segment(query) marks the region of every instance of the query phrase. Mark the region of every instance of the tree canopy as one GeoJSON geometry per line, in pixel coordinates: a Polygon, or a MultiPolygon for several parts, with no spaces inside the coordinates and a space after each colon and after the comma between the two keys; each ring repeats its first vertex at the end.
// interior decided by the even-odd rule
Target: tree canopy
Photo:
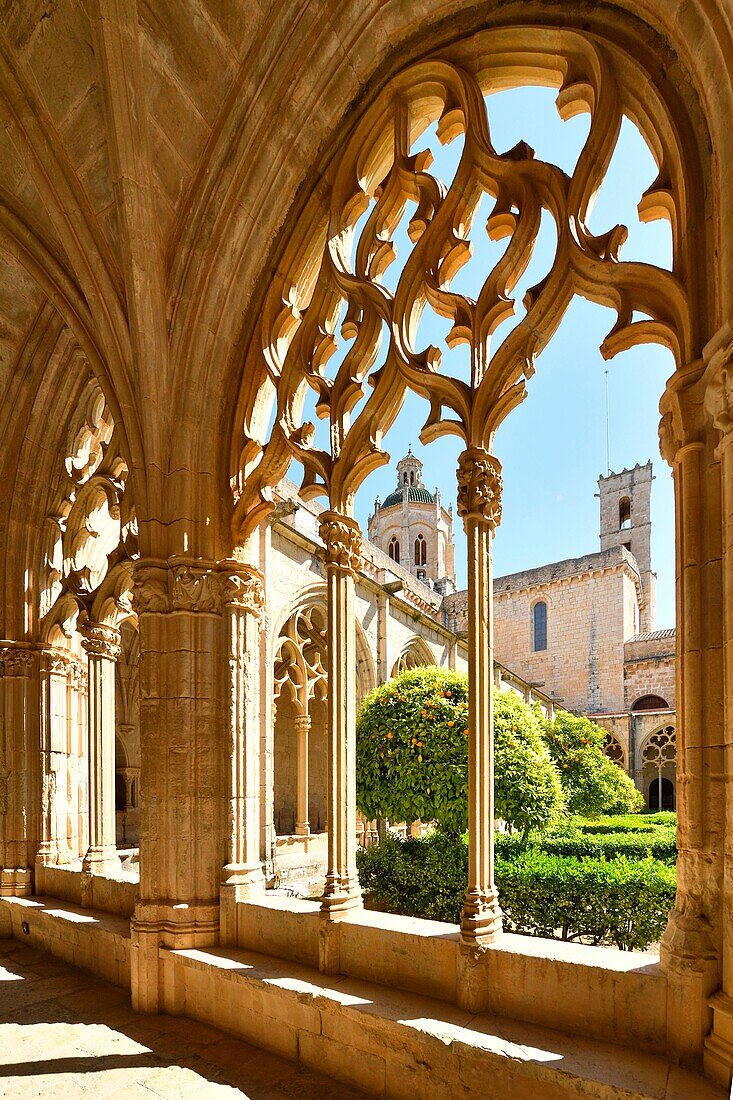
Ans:
{"type": "Polygon", "coordinates": [[[606,757],[603,748],[606,731],[586,717],[574,715],[564,710],[557,710],[553,721],[543,722],[543,736],[551,757],[558,770],[568,811],[586,817],[638,811],[643,804],[643,798],[631,779],[619,767],[606,757]]]}
{"type": "MultiPolygon", "coordinates": [[[[395,821],[434,820],[446,831],[456,833],[466,830],[468,809],[468,687],[466,675],[433,666],[408,671],[371,692],[364,700],[357,721],[357,802],[366,817],[385,817],[395,821]]],[[[494,704],[495,748],[495,813],[521,832],[547,827],[557,815],[563,804],[560,780],[543,741],[540,716],[513,693],[497,693],[494,704]]]]}

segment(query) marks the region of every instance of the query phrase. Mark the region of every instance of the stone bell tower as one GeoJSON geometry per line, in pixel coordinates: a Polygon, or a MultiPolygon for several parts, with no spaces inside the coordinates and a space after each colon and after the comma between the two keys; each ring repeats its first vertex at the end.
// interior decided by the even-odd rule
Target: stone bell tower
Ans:
{"type": "Polygon", "coordinates": [[[617,546],[624,546],[634,557],[640,573],[643,598],[640,607],[640,632],[656,630],[656,574],[652,571],[651,556],[651,493],[653,477],[651,460],[644,465],[637,464],[634,468],[600,477],[598,481],[600,502],[600,538],[602,551],[617,546]]]}
{"type": "Polygon", "coordinates": [[[373,514],[368,519],[368,539],[388,555],[395,563],[407,569],[421,581],[442,592],[455,591],[455,576],[452,508],[446,509],[442,506],[439,491],[431,492],[423,483],[423,463],[409,448],[407,453],[397,464],[397,486],[383,501],[376,500],[373,514]]]}

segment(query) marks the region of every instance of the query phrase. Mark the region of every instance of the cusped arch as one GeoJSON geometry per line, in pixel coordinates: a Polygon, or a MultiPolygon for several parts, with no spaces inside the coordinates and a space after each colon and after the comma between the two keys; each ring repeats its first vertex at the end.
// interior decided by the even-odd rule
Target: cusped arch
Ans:
{"type": "Polygon", "coordinates": [[[235,496],[233,539],[245,539],[272,508],[271,491],[294,457],[306,467],[302,493],[327,496],[332,508],[345,509],[366,475],[389,458],[378,446],[410,389],[429,400],[432,411],[421,433],[426,441],[448,430],[461,436],[468,446],[488,448],[493,431],[522,397],[535,357],[552,337],[576,293],[615,310],[618,318],[601,349],[608,356],[650,339],[668,345],[680,366],[701,350],[701,313],[691,309],[687,296],[707,299],[704,278],[690,254],[689,228],[700,209],[688,200],[699,182],[695,172],[686,177],[676,131],[656,94],[641,99],[631,60],[615,47],[568,30],[548,36],[541,28],[503,29],[482,33],[407,68],[393,78],[389,91],[374,97],[322,178],[321,188],[299,220],[264,299],[248,355],[245,387],[238,406],[230,467],[235,496]],[[587,211],[612,155],[624,113],[638,122],[664,172],[641,200],[642,217],[668,216],[675,241],[674,273],[618,261],[626,230],[618,226],[601,240],[584,228],[587,211]],[[591,109],[591,129],[571,180],[520,144],[510,161],[497,155],[491,143],[484,100],[489,90],[521,83],[544,83],[558,88],[558,110],[565,116],[591,109]],[[540,210],[550,210],[559,232],[551,273],[528,299],[527,313],[491,357],[491,369],[478,375],[469,393],[433,359],[428,372],[411,340],[424,305],[454,321],[449,342],[482,342],[510,312],[510,293],[527,264],[540,210]],[[489,224],[489,235],[512,238],[507,254],[488,275],[475,304],[447,290],[452,276],[465,261],[467,242],[448,245],[456,224],[471,226],[478,194],[498,195],[489,224]],[[466,134],[458,175],[446,192],[430,174],[414,143],[433,121],[444,141],[466,134]],[[393,296],[375,283],[391,256],[386,244],[410,198],[418,204],[409,231],[420,265],[409,260],[393,296]],[[312,445],[313,425],[300,419],[306,387],[316,390],[319,416],[330,417],[338,449],[326,456],[312,445]],[[358,338],[333,379],[325,379],[324,366],[334,348],[336,319],[344,307],[343,338],[358,338]],[[385,367],[370,379],[385,320],[391,335],[385,367]],[[351,231],[366,210],[371,212],[351,259],[351,231]],[[277,396],[277,412],[270,436],[268,403],[277,396]],[[366,400],[352,424],[348,414],[361,395],[366,400]]]}
{"type": "Polygon", "coordinates": [[[425,640],[416,635],[406,642],[394,663],[390,674],[392,678],[409,669],[433,665],[436,663],[435,656],[425,640]]]}

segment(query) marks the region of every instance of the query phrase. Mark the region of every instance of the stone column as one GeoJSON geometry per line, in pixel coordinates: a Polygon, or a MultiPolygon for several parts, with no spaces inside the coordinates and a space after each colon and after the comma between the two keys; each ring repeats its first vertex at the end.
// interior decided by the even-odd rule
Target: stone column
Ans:
{"type": "MultiPolygon", "coordinates": [[[[661,964],[667,975],[667,1041],[669,1055],[678,1062],[699,1067],[704,1036],[710,1025],[709,995],[717,986],[720,961],[720,881],[722,873],[722,804],[725,798],[719,769],[722,714],[720,528],[720,483],[713,442],[703,414],[702,363],[678,371],[661,400],[660,451],[672,467],[675,489],[677,655],[676,678],[677,733],[678,880],[676,902],[661,943],[661,964]]],[[[636,766],[636,746],[630,746],[632,772],[636,766]]]]}
{"type": "Polygon", "coordinates": [[[33,650],[20,646],[7,645],[0,648],[0,896],[29,896],[32,892],[32,868],[35,852],[40,794],[38,787],[38,758],[33,733],[37,720],[37,701],[34,706],[34,686],[37,695],[37,681],[32,678],[37,665],[37,656],[33,650]]]}
{"type": "MultiPolygon", "coordinates": [[[[320,535],[324,543],[328,594],[328,866],[321,913],[328,920],[336,920],[363,904],[356,869],[356,668],[355,575],[361,560],[361,532],[355,520],[338,512],[326,511],[320,516],[320,535]]],[[[324,969],[330,970],[333,962],[321,959],[324,969]]]]}
{"type": "Polygon", "coordinates": [[[502,465],[484,449],[470,447],[459,456],[457,510],[463,520],[467,538],[468,568],[468,616],[469,706],[468,767],[469,771],[468,884],[461,920],[461,939],[464,945],[475,946],[492,942],[501,934],[501,913],[494,881],[494,758],[493,735],[493,603],[491,543],[494,531],[501,519],[502,465]]]}
{"type": "Polygon", "coordinates": [[[81,627],[82,645],[88,656],[88,739],[89,846],[83,859],[83,870],[97,874],[104,874],[120,869],[120,862],[116,846],[115,795],[115,665],[120,653],[120,633],[116,628],[98,623],[88,623],[81,627]]]}
{"type": "MultiPolygon", "coordinates": [[[[703,801],[694,807],[704,825],[709,827],[715,845],[716,871],[720,869],[719,856],[722,852],[722,872],[721,895],[713,923],[714,938],[722,935],[722,966],[718,970],[719,988],[708,1004],[713,1010],[712,1033],[706,1038],[704,1062],[706,1073],[728,1088],[733,1074],[733,871],[733,325],[724,328],[703,351],[707,365],[703,381],[705,385],[705,406],[719,435],[717,454],[720,464],[720,512],[713,517],[720,524],[722,537],[723,703],[723,737],[716,737],[715,750],[703,763],[716,789],[704,793],[703,801]]],[[[706,625],[712,593],[703,589],[697,608],[690,606],[686,611],[706,625]]],[[[701,527],[710,524],[713,518],[702,512],[701,527]]],[[[705,694],[710,688],[705,676],[699,686],[705,694]]]]}
{"type": "Polygon", "coordinates": [[[40,675],[39,756],[40,809],[39,814],[39,843],[36,855],[36,890],[43,891],[43,867],[59,863],[59,842],[57,812],[57,767],[60,757],[65,759],[66,731],[65,701],[71,657],[61,650],[50,650],[43,653],[40,675]]]}
{"type": "Polygon", "coordinates": [[[176,990],[167,989],[161,1002],[164,977],[159,962],[159,949],[213,946],[219,940],[221,871],[227,860],[227,747],[222,644],[222,579],[216,562],[175,558],[166,561],[143,559],[135,564],[134,602],[140,629],[141,828],[140,845],[140,893],[131,924],[131,967],[132,1001],[135,1011],[157,1013],[162,1002],[170,1012],[181,1010],[176,990]]]}
{"type": "Polygon", "coordinates": [[[309,737],[311,726],[311,719],[309,715],[297,715],[294,720],[297,743],[297,803],[295,831],[297,835],[310,835],[310,830],[308,816],[309,783],[308,759],[309,747],[309,737]]]}
{"type": "Polygon", "coordinates": [[[236,902],[264,890],[265,882],[260,855],[260,731],[259,636],[264,603],[263,576],[256,570],[237,561],[221,563],[223,615],[227,656],[226,728],[227,748],[227,861],[223,869],[221,885],[220,940],[224,943],[237,944],[236,902]]]}

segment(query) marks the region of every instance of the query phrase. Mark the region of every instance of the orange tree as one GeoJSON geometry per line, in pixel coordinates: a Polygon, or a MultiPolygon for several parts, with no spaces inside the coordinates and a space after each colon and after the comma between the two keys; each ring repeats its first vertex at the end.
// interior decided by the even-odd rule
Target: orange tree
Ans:
{"type": "MultiPolygon", "coordinates": [[[[467,676],[435,666],[410,670],[372,691],[363,701],[357,721],[357,803],[367,818],[384,817],[396,821],[435,821],[444,831],[456,834],[466,831],[468,802],[467,676]]],[[[495,696],[496,814],[526,835],[530,829],[547,827],[563,804],[559,777],[542,741],[538,716],[513,693],[502,693],[495,696]]]]}

